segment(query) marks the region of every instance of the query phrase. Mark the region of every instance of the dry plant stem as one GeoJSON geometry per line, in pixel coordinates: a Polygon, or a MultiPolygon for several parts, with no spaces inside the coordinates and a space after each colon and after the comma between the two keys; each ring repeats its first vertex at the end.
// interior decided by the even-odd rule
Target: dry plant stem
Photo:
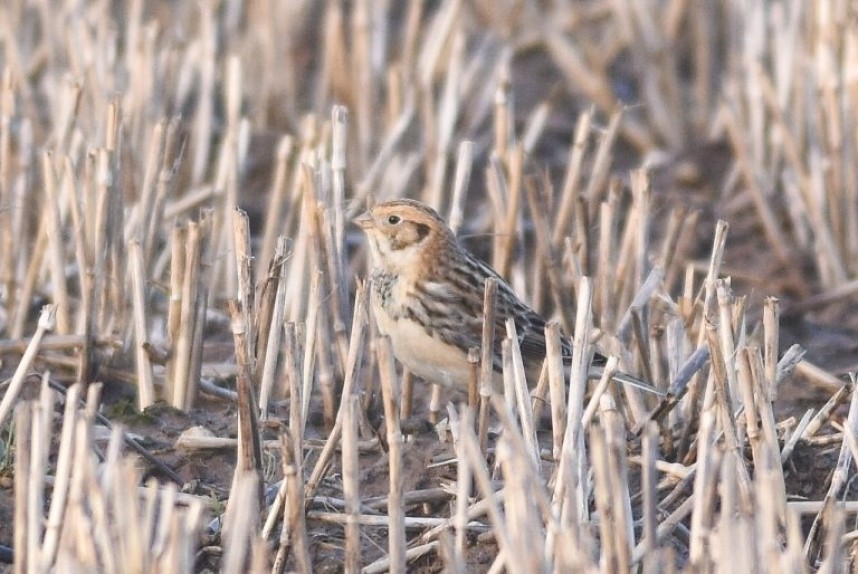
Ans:
{"type": "MultiPolygon", "coordinates": [[[[528,177],[525,183],[528,203],[534,224],[537,241],[537,251],[545,265],[545,271],[548,275],[549,287],[555,308],[562,310],[571,309],[573,305],[560,273],[560,265],[549,232],[549,218],[544,205],[544,198],[554,195],[548,173],[544,172],[538,183],[535,178],[528,177]]],[[[569,332],[572,326],[569,313],[561,312],[561,323],[564,331],[569,332]]]]}
{"type": "Polygon", "coordinates": [[[567,410],[567,421],[560,464],[557,474],[553,503],[559,506],[561,513],[561,524],[566,525],[571,521],[585,522],[589,518],[588,499],[586,480],[586,450],[584,442],[584,429],[582,425],[584,408],[583,400],[586,390],[591,352],[589,338],[592,322],[592,283],[589,277],[582,277],[579,287],[579,292],[570,376],[570,387],[567,410]],[[574,476],[567,476],[571,472],[574,476]]]}
{"type": "Polygon", "coordinates": [[[27,562],[30,560],[37,561],[39,556],[29,554],[30,538],[34,533],[29,532],[29,516],[37,510],[29,508],[28,486],[30,481],[30,465],[32,449],[30,442],[32,437],[31,428],[33,416],[34,403],[26,402],[16,411],[15,420],[15,425],[17,440],[15,455],[14,525],[13,547],[19,549],[15,554],[14,574],[23,574],[29,571],[32,566],[27,562]]]}
{"type": "Polygon", "coordinates": [[[548,373],[551,409],[552,431],[552,456],[555,461],[559,461],[561,455],[563,438],[565,434],[566,416],[566,394],[565,373],[562,356],[560,324],[554,321],[550,321],[545,326],[546,347],[546,362],[548,373]]]}
{"type": "Polygon", "coordinates": [[[664,284],[665,277],[663,269],[659,267],[655,267],[649,273],[647,277],[637,291],[629,307],[625,312],[617,328],[617,336],[623,341],[627,341],[632,331],[633,323],[633,313],[640,313],[640,310],[644,309],[649,301],[664,284]]]}
{"type": "Polygon", "coordinates": [[[614,241],[614,216],[616,208],[617,196],[612,194],[607,201],[600,204],[599,219],[599,233],[598,266],[595,281],[598,295],[595,299],[595,306],[594,313],[599,317],[602,324],[609,325],[614,325],[613,311],[615,307],[610,303],[614,298],[618,278],[616,277],[617,267],[612,260],[616,252],[614,241]]]}
{"type": "Polygon", "coordinates": [[[635,541],[631,501],[629,495],[630,491],[627,460],[625,455],[627,446],[625,425],[613,399],[610,395],[604,395],[601,400],[600,409],[600,418],[605,431],[606,443],[608,450],[608,468],[613,485],[611,489],[611,502],[614,525],[612,539],[615,546],[615,552],[622,568],[627,568],[630,553],[635,541]]]}
{"type": "Polygon", "coordinates": [[[189,222],[185,238],[185,253],[181,287],[179,321],[173,354],[175,360],[173,374],[173,406],[180,409],[185,409],[189,407],[188,397],[191,396],[191,365],[197,305],[199,270],[201,251],[201,234],[200,225],[195,222],[189,222]]]}
{"type": "Polygon", "coordinates": [[[9,337],[13,339],[21,338],[26,327],[27,315],[29,311],[28,302],[32,300],[47,246],[47,235],[44,229],[45,221],[43,218],[38,233],[38,239],[33,249],[33,253],[27,269],[26,274],[17,291],[17,305],[9,322],[8,333],[9,337]]]}
{"type": "MultiPolygon", "coordinates": [[[[287,516],[291,512],[290,503],[287,499],[287,492],[290,487],[290,483],[296,475],[295,468],[287,463],[289,446],[287,440],[283,440],[280,445],[283,449],[284,476],[277,493],[274,503],[270,509],[264,526],[261,532],[261,537],[264,541],[269,539],[280,511],[284,511],[278,549],[275,555],[271,569],[271,574],[279,574],[285,571],[286,562],[290,552],[290,541],[291,537],[290,524],[287,516]]],[[[299,512],[304,516],[303,505],[299,499],[299,512]]]]}
{"type": "Polygon", "coordinates": [[[790,254],[787,247],[790,243],[783,235],[777,222],[777,218],[772,210],[754,167],[754,162],[747,142],[740,131],[739,119],[735,110],[728,104],[724,109],[727,131],[733,149],[751,198],[759,216],[767,239],[774,253],[783,264],[789,265],[789,258],[790,254]]]}
{"type": "Polygon", "coordinates": [[[614,356],[609,357],[599,381],[591,396],[586,408],[582,416],[582,427],[587,429],[594,418],[602,397],[611,382],[612,378],[618,367],[618,359],[614,356]]]}
{"type": "MultiPolygon", "coordinates": [[[[467,464],[471,465],[476,484],[488,505],[488,512],[501,552],[507,549],[512,549],[506,523],[500,508],[497,495],[492,486],[491,480],[476,438],[472,430],[466,425],[461,425],[460,430],[460,440],[463,444],[463,449],[467,456],[467,464]]],[[[526,571],[522,562],[524,557],[508,556],[513,571],[522,572],[526,571]]]]}
{"type": "MultiPolygon", "coordinates": [[[[278,556],[275,560],[275,566],[272,570],[277,571],[277,563],[281,551],[286,552],[289,540],[288,523],[284,510],[288,511],[288,506],[284,509],[284,505],[288,505],[286,500],[287,492],[289,486],[288,481],[292,478],[285,478],[289,465],[288,457],[290,453],[284,449],[289,449],[289,443],[287,438],[282,434],[280,438],[277,442],[277,446],[281,450],[281,454],[284,458],[284,478],[280,482],[273,502],[268,508],[268,512],[260,532],[260,536],[265,540],[269,540],[278,522],[282,524],[283,528],[281,531],[281,545],[278,551],[278,556]]],[[[268,448],[271,441],[265,441],[264,448],[268,448]]],[[[291,468],[291,472],[294,472],[294,468],[291,468]]]]}
{"type": "Polygon", "coordinates": [[[259,261],[265,264],[271,260],[277,239],[283,231],[283,210],[287,200],[290,177],[289,163],[293,154],[294,140],[290,135],[284,135],[278,142],[273,180],[268,195],[270,199],[267,206],[264,228],[259,254],[259,261]]]}
{"type": "Polygon", "coordinates": [[[823,292],[800,300],[792,303],[784,310],[784,313],[791,316],[798,315],[837,303],[841,301],[848,301],[858,293],[858,280],[849,281],[823,292]]]}
{"type": "Polygon", "coordinates": [[[760,382],[755,380],[752,371],[750,350],[745,347],[738,351],[737,361],[739,396],[743,410],[746,436],[751,447],[754,464],[754,468],[764,468],[765,461],[764,444],[760,429],[763,424],[761,420],[764,416],[762,412],[757,412],[757,404],[754,397],[755,387],[760,385],[760,382]]]}
{"type": "Polygon", "coordinates": [[[347,277],[339,272],[340,265],[337,260],[341,248],[334,244],[334,238],[330,223],[331,223],[330,210],[324,210],[320,208],[317,212],[317,216],[321,230],[321,239],[327,267],[327,276],[329,280],[329,310],[332,321],[333,334],[335,347],[339,355],[339,360],[340,369],[344,367],[348,352],[348,345],[345,318],[347,311],[347,295],[349,291],[347,277]]]}
{"type": "Polygon", "coordinates": [[[498,161],[493,163],[496,168],[502,189],[506,183],[506,211],[501,230],[500,245],[498,264],[496,268],[502,277],[509,277],[516,243],[519,238],[519,231],[521,227],[518,223],[521,216],[522,174],[524,158],[521,146],[517,145],[506,154],[495,151],[498,161]]]}
{"type": "Polygon", "coordinates": [[[176,406],[177,398],[184,396],[183,392],[178,388],[179,384],[176,375],[176,368],[178,361],[176,355],[176,346],[179,339],[179,335],[183,303],[182,298],[182,285],[186,264],[186,252],[184,246],[186,231],[184,227],[177,225],[172,228],[170,239],[170,291],[167,318],[167,327],[168,343],[171,350],[167,366],[166,387],[168,400],[172,406],[176,406]]]}
{"type": "Polygon", "coordinates": [[[445,571],[451,574],[465,574],[467,570],[463,558],[455,552],[454,543],[449,534],[445,532],[439,535],[440,557],[445,567],[445,571]]]}
{"type": "Polygon", "coordinates": [[[378,179],[391,160],[416,115],[416,109],[413,95],[408,97],[404,110],[390,129],[374,161],[366,172],[363,178],[356,187],[354,196],[356,200],[364,200],[377,183],[378,179]]]}
{"type": "Polygon", "coordinates": [[[829,421],[836,410],[847,401],[853,390],[849,385],[844,385],[834,393],[824,405],[819,410],[810,422],[801,438],[806,439],[814,437],[829,421]]]}
{"type": "Polygon", "coordinates": [[[594,111],[592,107],[580,115],[576,124],[574,139],[570,148],[568,165],[560,195],[560,205],[556,208],[557,214],[554,225],[553,243],[559,245],[563,237],[570,234],[569,227],[575,216],[575,209],[580,197],[580,183],[583,160],[588,148],[587,144],[594,111]]]}
{"type": "Polygon", "coordinates": [[[591,463],[594,477],[595,505],[600,512],[600,519],[599,523],[600,539],[608,542],[602,546],[601,558],[607,566],[607,570],[615,572],[628,571],[627,560],[622,560],[612,539],[618,532],[614,527],[615,521],[611,504],[611,491],[614,486],[611,482],[608,459],[609,455],[605,439],[600,429],[593,427],[590,438],[591,463]],[[621,569],[621,562],[624,563],[625,569],[621,569]]]}
{"type": "MultiPolygon", "coordinates": [[[[152,223],[146,219],[153,211],[157,194],[157,182],[160,170],[165,160],[165,154],[166,148],[165,135],[167,127],[167,120],[163,117],[152,126],[143,175],[143,181],[140,188],[140,199],[133,217],[128,223],[136,222],[136,228],[135,239],[144,247],[144,261],[148,263],[153,258],[152,245],[150,241],[149,229],[152,223]]],[[[147,269],[151,268],[146,264],[147,269]]]]}
{"type": "Polygon", "coordinates": [[[444,88],[438,106],[436,132],[431,161],[433,163],[429,177],[428,204],[439,208],[444,190],[443,185],[448,163],[448,155],[451,145],[452,134],[459,111],[460,103],[460,80],[462,73],[462,65],[465,42],[464,34],[456,31],[451,39],[449,46],[449,56],[444,88]]]}
{"type": "Polygon", "coordinates": [[[155,397],[152,366],[145,345],[148,341],[146,305],[145,269],[142,248],[139,242],[135,240],[130,243],[128,252],[131,271],[131,290],[133,306],[135,355],[138,387],[138,407],[141,412],[154,403],[155,397]]]}
{"type": "MultiPolygon", "coordinates": [[[[4,71],[0,88],[0,205],[10,205],[12,201],[12,193],[10,185],[10,167],[11,129],[12,119],[16,115],[15,104],[15,92],[11,67],[7,67],[4,71]]],[[[0,251],[3,255],[0,259],[0,277],[4,282],[9,308],[13,310],[16,306],[15,285],[13,280],[14,252],[12,248],[14,235],[13,226],[13,220],[10,209],[0,210],[0,251]]]]}
{"type": "Polygon", "coordinates": [[[312,572],[312,563],[306,529],[304,494],[304,483],[301,470],[302,466],[297,466],[293,463],[286,466],[289,457],[284,457],[284,478],[287,482],[287,507],[288,511],[285,517],[289,525],[288,529],[284,527],[284,531],[290,532],[298,567],[298,571],[305,574],[312,572]]]}
{"type": "Polygon", "coordinates": [[[507,338],[510,342],[512,352],[513,372],[513,379],[517,409],[521,426],[521,431],[528,447],[527,451],[536,463],[539,459],[539,447],[531,404],[520,347],[514,319],[508,318],[506,324],[507,338]]]}
{"type": "MultiPolygon", "coordinates": [[[[367,320],[366,310],[368,301],[369,290],[367,285],[359,282],[357,286],[353,319],[346,373],[346,377],[344,381],[342,395],[345,399],[356,393],[358,384],[357,378],[360,369],[364,339],[364,332],[367,320]]],[[[343,400],[338,411],[336,421],[317,460],[310,477],[307,482],[305,495],[308,499],[313,496],[330,464],[335,450],[342,436],[343,414],[347,401],[343,400]]]]}
{"type": "MultiPolygon", "coordinates": [[[[416,560],[428,554],[436,551],[439,545],[439,541],[433,541],[428,543],[410,548],[406,552],[406,561],[416,560]]],[[[361,574],[381,574],[390,570],[390,557],[384,557],[363,568],[361,574]]]]}
{"type": "Polygon", "coordinates": [[[814,409],[808,409],[802,417],[790,436],[784,441],[784,445],[780,453],[780,459],[782,464],[785,464],[789,459],[795,447],[802,438],[806,435],[807,429],[814,417],[814,409]]]}
{"type": "MultiPolygon", "coordinates": [[[[547,570],[544,553],[533,551],[543,545],[542,520],[529,497],[532,492],[541,490],[541,480],[537,479],[532,472],[521,472],[520,469],[527,469],[530,464],[530,453],[526,451],[520,440],[516,449],[511,443],[516,442],[512,437],[517,431],[505,433],[498,442],[496,450],[497,459],[503,472],[505,485],[504,510],[508,524],[517,525],[509,531],[511,548],[507,553],[514,550],[520,557],[519,562],[530,572],[543,572],[547,570]]],[[[551,507],[546,498],[544,501],[546,510],[551,507]]]]}
{"type": "MultiPolygon", "coordinates": [[[[262,460],[258,424],[254,407],[256,403],[252,383],[247,341],[247,327],[237,301],[231,299],[229,303],[231,326],[234,338],[238,373],[236,383],[238,396],[239,430],[239,460],[233,482],[235,488],[243,476],[253,476],[253,483],[257,490],[257,509],[264,509],[264,486],[262,478],[262,460]]],[[[258,515],[253,522],[258,523],[258,515]]]]}
{"type": "Polygon", "coordinates": [[[285,312],[286,275],[285,256],[285,239],[281,236],[278,241],[275,257],[276,262],[273,272],[278,274],[276,278],[276,290],[269,320],[264,321],[267,335],[264,340],[265,348],[259,385],[259,398],[258,407],[261,420],[267,420],[268,409],[275,381],[285,312]]]}
{"type": "Polygon", "coordinates": [[[467,405],[473,409],[477,409],[479,404],[479,373],[480,351],[479,347],[470,347],[468,350],[467,360],[469,364],[469,375],[467,393],[467,405]]]}
{"type": "Polygon", "coordinates": [[[346,509],[345,532],[345,548],[344,569],[345,573],[355,573],[359,571],[361,563],[360,529],[358,519],[360,512],[359,474],[360,470],[357,444],[359,408],[359,396],[352,394],[344,398],[342,433],[342,459],[343,489],[346,509]]]}
{"type": "Polygon", "coordinates": [[[0,429],[4,425],[20,392],[35,357],[38,353],[41,341],[47,331],[53,329],[55,306],[47,305],[42,309],[36,330],[25,352],[18,365],[0,404],[0,429]]]}
{"type": "Polygon", "coordinates": [[[692,535],[691,539],[689,559],[690,563],[702,565],[706,559],[705,550],[705,540],[707,531],[712,525],[712,519],[713,507],[709,504],[717,474],[715,459],[711,450],[716,447],[712,441],[715,429],[715,415],[710,409],[701,413],[700,426],[697,442],[698,446],[698,455],[694,477],[694,511],[692,515],[691,530],[692,535]]]}
{"type": "MultiPolygon", "coordinates": [[[[158,459],[135,439],[127,433],[123,435],[125,443],[152,465],[176,484],[180,486],[184,484],[183,479],[174,471],[164,463],[158,459]]],[[[101,388],[101,383],[86,386],[87,396],[86,402],[88,419],[96,421],[101,425],[109,429],[113,429],[113,424],[103,415],[97,411],[101,388]]],[[[50,384],[53,390],[65,396],[68,392],[65,387],[51,379],[50,384]]]]}
{"type": "MultiPolygon", "coordinates": [[[[805,541],[804,551],[806,559],[816,559],[816,555],[822,548],[819,538],[819,530],[824,521],[829,531],[834,528],[831,512],[848,480],[849,468],[852,458],[848,440],[843,439],[835,468],[828,489],[824,498],[825,507],[816,516],[805,541]]],[[[850,385],[850,393],[851,397],[849,410],[844,431],[844,435],[858,436],[858,387],[853,381],[850,385]]]]}
{"type": "MultiPolygon", "coordinates": [[[[528,481],[533,485],[542,483],[539,458],[534,458],[531,445],[527,442],[511,412],[499,395],[493,394],[491,399],[492,405],[499,418],[504,429],[505,448],[510,450],[515,460],[511,468],[514,468],[516,473],[528,476],[528,481]]],[[[548,523],[553,521],[551,503],[544,491],[534,486],[529,486],[525,496],[528,500],[528,506],[533,509],[538,509],[544,522],[548,523]]],[[[505,482],[504,501],[512,501],[521,493],[517,492],[510,492],[509,483],[505,482]]]]}
{"type": "Polygon", "coordinates": [[[255,373],[255,377],[261,377],[266,363],[266,355],[268,351],[268,339],[272,332],[272,323],[281,283],[288,254],[288,239],[284,236],[279,236],[274,255],[268,265],[267,275],[260,289],[260,294],[257,299],[258,305],[255,314],[255,336],[256,340],[255,347],[256,354],[255,363],[258,367],[255,373]]]}
{"type": "Polygon", "coordinates": [[[806,360],[802,360],[794,365],[797,373],[802,376],[808,379],[810,383],[828,392],[834,391],[843,386],[843,382],[833,375],[816,365],[806,360]]]}
{"type": "Polygon", "coordinates": [[[44,211],[44,216],[48,222],[45,226],[48,236],[52,292],[52,298],[56,308],[56,327],[58,334],[65,335],[71,333],[70,308],[70,303],[65,273],[63,230],[59,209],[60,205],[56,174],[53,157],[48,151],[43,156],[43,173],[47,204],[44,211]]]}
{"type": "Polygon", "coordinates": [[[315,374],[316,360],[316,351],[318,343],[318,333],[321,298],[321,288],[322,272],[317,269],[314,273],[311,281],[310,296],[308,303],[308,313],[306,323],[306,328],[303,358],[301,362],[302,367],[302,385],[300,390],[302,398],[302,409],[301,416],[302,424],[305,428],[309,412],[310,402],[315,374]]]}
{"type": "Polygon", "coordinates": [[[401,385],[402,389],[402,396],[400,410],[400,420],[406,420],[411,418],[413,404],[414,382],[414,376],[407,368],[403,367],[402,370],[402,381],[401,385]]]}
{"type": "Polygon", "coordinates": [[[483,315],[483,322],[481,338],[480,379],[480,395],[478,429],[478,440],[481,452],[485,453],[488,445],[489,400],[492,391],[492,381],[494,370],[495,309],[497,294],[497,281],[493,278],[488,278],[485,283],[484,290],[483,315]]]}
{"type": "Polygon", "coordinates": [[[299,469],[303,468],[304,460],[303,456],[305,423],[303,411],[303,383],[301,379],[299,362],[300,352],[296,324],[290,323],[285,326],[284,333],[284,373],[290,398],[289,407],[289,435],[294,463],[299,469]]]}
{"type": "Polygon", "coordinates": [[[390,490],[387,506],[390,523],[389,538],[390,571],[404,573],[406,569],[406,540],[404,522],[404,508],[402,504],[403,490],[403,482],[402,435],[400,427],[398,398],[399,392],[390,339],[382,336],[377,342],[376,348],[387,432],[390,490]]]}
{"type": "Polygon", "coordinates": [[[454,179],[453,192],[448,221],[451,229],[455,235],[460,228],[463,218],[466,198],[471,175],[473,161],[474,147],[474,142],[468,141],[462,141],[459,145],[457,159],[456,170],[454,179]]]}
{"type": "MultiPolygon", "coordinates": [[[[246,212],[236,207],[231,211],[234,251],[237,288],[236,297],[240,303],[240,310],[245,316],[245,323],[252,332],[255,325],[255,305],[254,296],[255,292],[253,280],[250,230],[249,220],[246,212]]],[[[255,357],[254,338],[249,336],[248,340],[249,348],[248,352],[250,357],[255,357]]]]}
{"type": "MultiPolygon", "coordinates": [[[[728,376],[735,376],[733,365],[727,365],[725,361],[729,356],[731,361],[735,359],[732,353],[728,355],[726,351],[716,339],[715,330],[719,327],[711,324],[710,319],[706,318],[706,327],[712,358],[711,363],[714,374],[713,391],[714,406],[719,418],[719,429],[725,436],[725,456],[741,460],[740,446],[732,414],[728,383],[728,376]]],[[[744,465],[737,465],[736,469],[740,475],[739,487],[746,501],[750,496],[750,478],[744,465]]],[[[722,316],[721,332],[730,327],[723,327],[723,318],[722,316]]],[[[707,403],[704,399],[704,410],[707,403]]]]}
{"type": "Polygon", "coordinates": [[[778,299],[774,297],[767,297],[765,301],[763,322],[764,330],[764,352],[765,370],[764,389],[767,401],[775,401],[777,397],[777,386],[779,339],[780,307],[778,299]]]}
{"type": "Polygon", "coordinates": [[[258,528],[258,518],[260,511],[257,494],[260,490],[255,473],[239,470],[239,477],[233,486],[224,522],[223,542],[224,554],[222,565],[222,571],[230,574],[238,574],[246,571],[246,558],[250,541],[255,539],[258,528]]]}
{"type": "Polygon", "coordinates": [[[56,559],[60,535],[64,520],[69,486],[71,475],[71,466],[73,458],[74,438],[75,425],[79,394],[81,387],[76,384],[69,388],[65,397],[65,404],[61,435],[57,457],[56,469],[49,512],[45,525],[45,531],[44,540],[41,551],[41,568],[48,569],[56,559]]]}
{"type": "MultiPolygon", "coordinates": [[[[458,460],[457,469],[457,479],[456,506],[454,520],[456,532],[455,537],[454,554],[457,560],[463,557],[467,547],[466,531],[468,520],[467,512],[471,491],[473,487],[472,480],[472,472],[465,453],[462,441],[456,438],[455,443],[456,455],[458,460]]],[[[472,428],[474,423],[474,408],[470,406],[463,410],[459,425],[465,424],[472,428]]],[[[459,429],[455,429],[457,434],[453,436],[458,437],[459,429]]],[[[451,408],[451,412],[456,412],[451,408]]]]}
{"type": "Polygon", "coordinates": [[[658,549],[656,534],[657,516],[657,499],[656,487],[657,473],[656,468],[658,436],[658,425],[651,421],[647,426],[642,438],[642,460],[641,477],[643,497],[642,522],[642,540],[649,556],[658,549]]]}
{"type": "MultiPolygon", "coordinates": [[[[383,515],[373,514],[357,514],[352,518],[348,513],[310,510],[307,514],[307,519],[342,525],[352,522],[361,526],[379,527],[387,528],[389,524],[389,518],[383,515]]],[[[448,519],[437,517],[417,517],[405,516],[404,523],[406,528],[411,529],[442,528],[442,530],[449,530],[450,523],[448,519]]],[[[467,524],[470,530],[485,532],[489,530],[485,524],[473,521],[467,524]]]]}
{"type": "Polygon", "coordinates": [[[435,424],[439,423],[440,418],[442,395],[442,387],[437,384],[431,384],[431,392],[429,404],[429,419],[430,423],[435,424]]]}
{"type": "MultiPolygon", "coordinates": [[[[348,133],[348,109],[344,106],[333,106],[331,113],[333,127],[331,139],[331,166],[332,180],[331,184],[333,195],[331,199],[333,206],[333,222],[334,234],[332,250],[333,257],[336,262],[333,272],[337,285],[343,287],[347,287],[344,283],[347,276],[345,250],[345,186],[347,137],[348,133]]],[[[347,317],[347,291],[339,293],[336,299],[342,302],[339,308],[338,317],[347,317]]]]}

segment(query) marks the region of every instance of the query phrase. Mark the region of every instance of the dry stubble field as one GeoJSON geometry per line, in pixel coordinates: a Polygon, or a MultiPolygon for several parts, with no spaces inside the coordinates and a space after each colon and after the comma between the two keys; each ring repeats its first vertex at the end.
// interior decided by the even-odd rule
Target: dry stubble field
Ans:
{"type": "Polygon", "coordinates": [[[281,571],[618,572],[844,572],[854,567],[857,535],[853,458],[858,450],[858,318],[858,12],[844,0],[528,0],[352,1],[202,0],[198,2],[41,0],[0,4],[0,556],[10,571],[106,572],[281,571]],[[421,198],[450,219],[462,243],[494,266],[523,298],[575,336],[577,358],[598,349],[668,393],[664,400],[573,374],[564,382],[554,371],[533,391],[473,403],[395,370],[366,306],[367,251],[350,220],[372,201],[399,196],[421,198]]]}

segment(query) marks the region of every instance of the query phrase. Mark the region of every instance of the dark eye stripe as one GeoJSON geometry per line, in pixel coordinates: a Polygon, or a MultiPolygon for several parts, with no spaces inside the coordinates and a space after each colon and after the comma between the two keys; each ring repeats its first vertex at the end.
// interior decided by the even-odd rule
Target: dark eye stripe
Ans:
{"type": "Polygon", "coordinates": [[[421,223],[415,223],[418,240],[422,240],[426,238],[429,234],[431,230],[429,226],[425,224],[421,223]]]}

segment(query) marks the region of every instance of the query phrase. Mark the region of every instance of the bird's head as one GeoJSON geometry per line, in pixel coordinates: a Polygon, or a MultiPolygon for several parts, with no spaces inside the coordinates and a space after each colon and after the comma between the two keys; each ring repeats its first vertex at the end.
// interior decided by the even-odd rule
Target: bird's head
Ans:
{"type": "Polygon", "coordinates": [[[353,221],[366,233],[375,265],[390,271],[406,271],[420,268],[415,266],[425,265],[438,256],[438,252],[456,244],[452,232],[435,210],[422,203],[413,200],[401,199],[379,203],[353,221]]]}

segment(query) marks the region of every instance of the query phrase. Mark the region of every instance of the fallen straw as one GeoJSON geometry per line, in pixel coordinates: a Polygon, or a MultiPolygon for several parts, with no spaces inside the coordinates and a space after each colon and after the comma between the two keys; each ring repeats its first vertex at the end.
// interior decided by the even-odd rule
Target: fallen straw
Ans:
{"type": "Polygon", "coordinates": [[[0,404],[0,428],[4,425],[15,403],[34,360],[39,350],[41,341],[45,333],[54,328],[54,318],[55,306],[47,305],[42,309],[36,330],[27,348],[18,365],[0,404]]]}

